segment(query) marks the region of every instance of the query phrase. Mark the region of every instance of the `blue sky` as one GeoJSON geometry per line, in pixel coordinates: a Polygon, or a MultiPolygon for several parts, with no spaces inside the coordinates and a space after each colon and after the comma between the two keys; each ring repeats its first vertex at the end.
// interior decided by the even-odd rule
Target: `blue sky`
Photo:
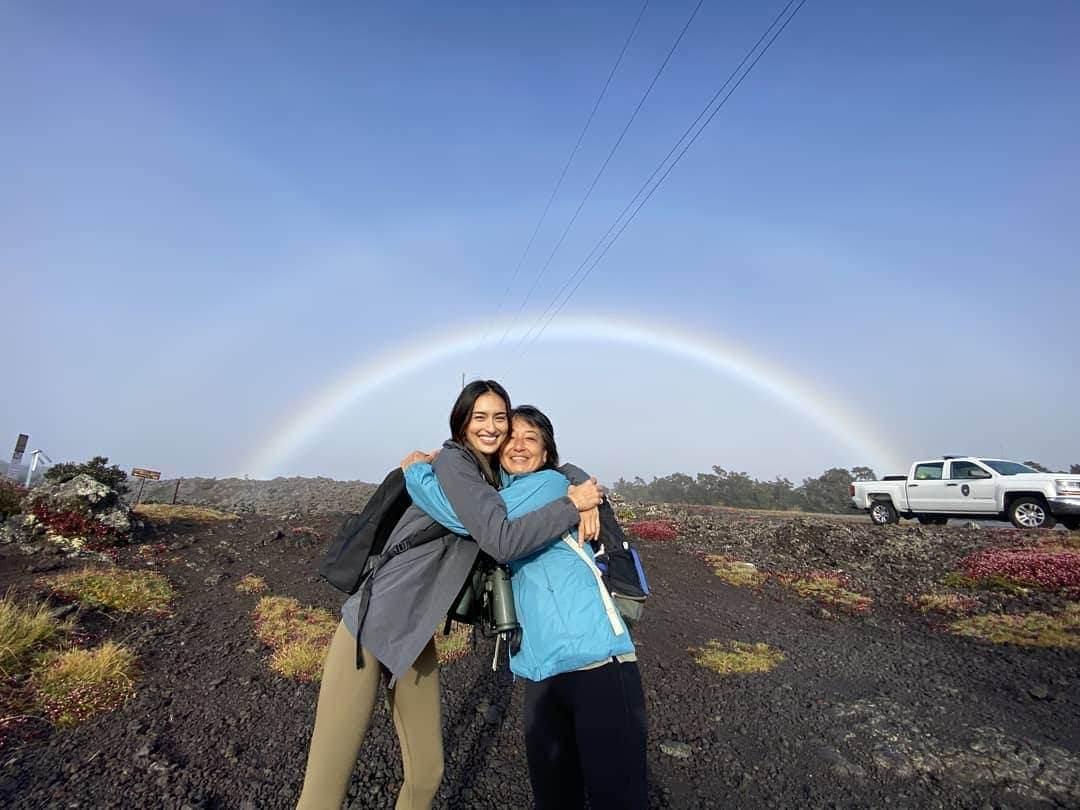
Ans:
{"type": "MultiPolygon", "coordinates": [[[[531,231],[641,5],[637,4],[272,4],[0,4],[0,189],[0,291],[9,346],[0,412],[0,442],[23,432],[56,460],[98,455],[176,475],[239,475],[298,407],[358,363],[514,315],[590,181],[696,3],[653,0],[518,277],[506,292],[531,231]]],[[[896,452],[897,459],[867,459],[859,447],[755,386],[672,353],[589,338],[539,341],[524,354],[495,327],[485,346],[397,377],[371,392],[271,472],[373,479],[413,447],[439,443],[462,374],[503,378],[517,401],[537,403],[553,415],[564,455],[607,478],[723,468],[798,478],[838,465],[894,466],[907,458],[950,451],[1037,459],[1056,468],[1080,461],[1076,343],[1080,202],[1079,8],[1068,2],[859,4],[810,0],[566,307],[566,317],[618,317],[731,342],[844,405],[896,452]]],[[[538,284],[521,323],[532,323],[784,3],[706,1],[569,234],[538,284]]]]}

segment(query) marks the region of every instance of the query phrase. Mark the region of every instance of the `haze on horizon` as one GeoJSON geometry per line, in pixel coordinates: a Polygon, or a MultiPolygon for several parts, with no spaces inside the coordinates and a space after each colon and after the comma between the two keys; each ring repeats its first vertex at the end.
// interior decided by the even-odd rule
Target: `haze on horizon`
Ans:
{"type": "Polygon", "coordinates": [[[58,462],[107,455],[115,464],[159,468],[168,477],[242,475],[297,414],[358,368],[415,350],[422,362],[385,376],[268,473],[376,480],[411,449],[438,446],[462,377],[497,377],[515,398],[550,412],[563,455],[607,480],[724,468],[797,481],[835,466],[893,472],[913,458],[951,452],[1033,459],[1058,470],[1080,461],[1076,344],[1080,203],[1080,10],[1075,3],[807,3],[555,319],[624,323],[657,335],[672,330],[739,350],[761,374],[758,383],[650,342],[548,334],[525,350],[502,332],[531,326],[784,3],[704,2],[549,266],[539,272],[696,2],[650,3],[529,252],[514,275],[547,199],[641,7],[623,3],[488,4],[285,7],[243,2],[215,9],[120,2],[98,5],[15,2],[0,8],[0,189],[0,289],[7,348],[0,411],[0,452],[5,463],[19,431],[58,462]],[[781,377],[835,404],[824,424],[799,397],[785,399],[761,384],[781,377]],[[491,327],[484,345],[422,363],[466,329],[491,327]],[[871,457],[855,433],[872,435],[890,457],[871,457]]]}

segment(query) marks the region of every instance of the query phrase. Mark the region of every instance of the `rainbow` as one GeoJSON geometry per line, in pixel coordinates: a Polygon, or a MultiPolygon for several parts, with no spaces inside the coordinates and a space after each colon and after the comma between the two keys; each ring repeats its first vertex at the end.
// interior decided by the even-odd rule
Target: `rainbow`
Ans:
{"type": "MultiPolygon", "coordinates": [[[[776,365],[732,343],[666,325],[617,317],[591,316],[587,318],[566,318],[552,323],[544,333],[542,341],[606,341],[673,354],[750,385],[815,422],[869,463],[895,469],[902,462],[900,454],[879,438],[875,429],[850,407],[776,365]]],[[[397,379],[451,357],[492,347],[493,336],[503,331],[490,327],[466,329],[450,335],[444,333],[420,338],[369,359],[361,360],[308,398],[294,405],[272,434],[261,441],[259,450],[243,467],[261,478],[281,474],[291,459],[351,407],[397,379]]],[[[511,348],[524,333],[524,328],[508,334],[511,348]]]]}

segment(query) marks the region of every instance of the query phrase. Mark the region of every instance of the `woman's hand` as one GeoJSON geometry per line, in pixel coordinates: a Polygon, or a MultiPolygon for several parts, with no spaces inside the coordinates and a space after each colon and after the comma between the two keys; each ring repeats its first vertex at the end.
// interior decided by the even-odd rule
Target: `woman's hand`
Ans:
{"type": "Polygon", "coordinates": [[[439,453],[438,449],[430,453],[424,453],[423,451],[415,450],[402,460],[400,465],[403,472],[414,463],[421,462],[431,463],[439,453]]]}
{"type": "Polygon", "coordinates": [[[592,477],[587,481],[579,485],[570,485],[567,494],[580,513],[598,507],[602,500],[604,491],[603,486],[597,483],[596,478],[592,477]]]}
{"type": "Polygon", "coordinates": [[[580,513],[580,522],[578,531],[579,537],[579,542],[583,545],[585,542],[599,539],[600,533],[600,518],[598,506],[580,513]]]}

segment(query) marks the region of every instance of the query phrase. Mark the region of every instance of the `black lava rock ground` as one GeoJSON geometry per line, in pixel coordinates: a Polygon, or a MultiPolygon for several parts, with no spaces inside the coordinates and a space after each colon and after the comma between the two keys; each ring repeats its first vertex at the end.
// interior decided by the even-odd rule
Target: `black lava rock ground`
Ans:
{"type": "MultiPolygon", "coordinates": [[[[651,797],[653,807],[1079,807],[1080,796],[1080,652],[990,645],[953,636],[906,605],[905,596],[927,590],[972,549],[1024,540],[1015,532],[901,526],[882,529],[850,521],[772,517],[715,510],[659,510],[649,517],[672,517],[682,530],[678,541],[639,543],[654,593],[636,637],[648,708],[651,797]],[[786,572],[842,568],[876,604],[862,616],[829,612],[780,588],[736,589],[719,582],[702,558],[716,552],[786,572]],[[711,639],[765,642],[784,652],[787,660],[768,674],[723,676],[696,664],[688,650],[711,639]]],[[[146,539],[169,547],[157,563],[181,592],[173,617],[147,620],[80,610],[82,627],[91,637],[119,639],[139,652],[144,673],[136,697],[115,712],[68,731],[32,721],[0,747],[0,807],[284,808],[296,805],[319,686],[288,681],[267,669],[268,650],[254,637],[251,614],[257,598],[235,592],[235,583],[248,572],[264,576],[272,593],[336,611],[342,599],[314,573],[323,542],[289,531],[298,522],[248,515],[230,524],[175,526],[146,539]]],[[[482,640],[474,653],[445,666],[442,672],[446,774],[436,805],[443,808],[503,808],[531,806],[522,739],[521,684],[514,685],[504,663],[497,675],[490,672],[492,645],[482,640]]],[[[380,705],[361,751],[348,807],[393,807],[402,772],[390,714],[380,705]]],[[[24,553],[0,546],[0,587],[30,591],[42,565],[71,568],[84,562],[24,553]]],[[[328,539],[341,518],[315,517],[303,521],[328,539]]]]}

